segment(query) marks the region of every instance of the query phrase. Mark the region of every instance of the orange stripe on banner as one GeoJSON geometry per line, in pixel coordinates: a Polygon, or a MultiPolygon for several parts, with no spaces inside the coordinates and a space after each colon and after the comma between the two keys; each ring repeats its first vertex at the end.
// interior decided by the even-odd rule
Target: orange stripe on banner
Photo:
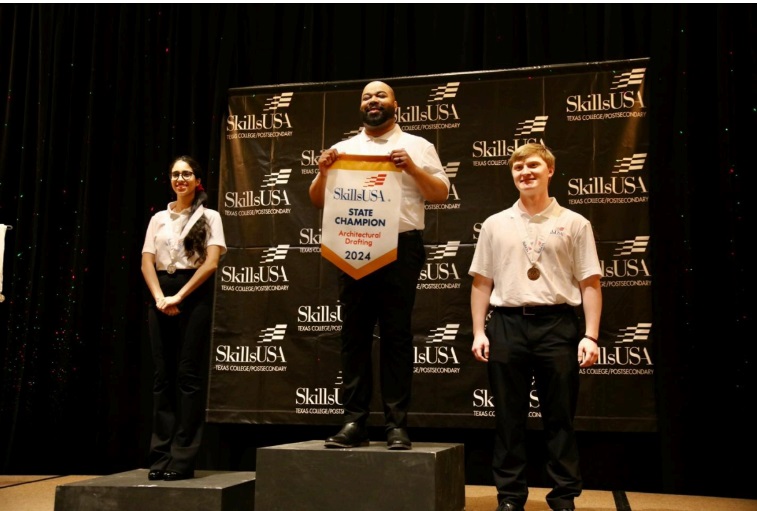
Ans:
{"type": "Polygon", "coordinates": [[[331,262],[341,270],[353,278],[357,280],[396,260],[397,258],[397,252],[396,248],[377,258],[360,268],[356,268],[346,263],[344,259],[338,255],[333,251],[324,245],[321,245],[321,253],[322,257],[331,262]]]}
{"type": "Polygon", "coordinates": [[[335,162],[331,165],[330,169],[365,171],[382,171],[401,172],[401,169],[397,168],[388,156],[372,156],[358,155],[340,154],[335,162]]]}

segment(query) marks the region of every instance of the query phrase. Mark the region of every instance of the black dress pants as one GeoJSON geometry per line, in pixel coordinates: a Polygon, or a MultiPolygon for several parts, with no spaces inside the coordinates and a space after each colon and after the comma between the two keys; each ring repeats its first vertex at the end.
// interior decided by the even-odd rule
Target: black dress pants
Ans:
{"type": "Polygon", "coordinates": [[[344,314],[341,334],[342,346],[341,354],[343,378],[344,422],[358,422],[364,425],[368,417],[373,387],[372,354],[375,325],[379,328],[380,381],[382,402],[386,428],[406,427],[408,410],[411,397],[411,385],[414,363],[413,336],[411,323],[418,279],[425,260],[425,251],[421,231],[399,234],[397,260],[357,280],[345,274],[340,275],[340,300],[344,314]]]}
{"type": "MultiPolygon", "coordinates": [[[[179,304],[181,313],[175,316],[169,316],[161,312],[152,304],[148,311],[148,322],[154,368],[153,391],[153,423],[148,462],[152,470],[166,470],[188,473],[193,471],[202,436],[205,408],[206,376],[208,372],[208,355],[211,322],[213,278],[211,277],[179,304]]],[[[195,270],[178,270],[173,274],[158,272],[160,285],[165,296],[174,295],[191,277],[195,270]]]]}
{"type": "Polygon", "coordinates": [[[486,325],[486,332],[490,342],[489,379],[496,415],[496,432],[493,462],[493,473],[499,499],[521,506],[525,505],[528,495],[526,476],[526,438],[527,420],[530,410],[532,381],[535,382],[546,440],[548,457],[547,472],[555,484],[546,499],[551,509],[573,508],[573,500],[582,492],[582,480],[579,465],[579,455],[573,425],[579,390],[579,368],[577,358],[577,348],[580,337],[579,321],[574,311],[569,308],[551,312],[543,312],[533,315],[524,315],[516,309],[505,312],[497,308],[486,325]]]}

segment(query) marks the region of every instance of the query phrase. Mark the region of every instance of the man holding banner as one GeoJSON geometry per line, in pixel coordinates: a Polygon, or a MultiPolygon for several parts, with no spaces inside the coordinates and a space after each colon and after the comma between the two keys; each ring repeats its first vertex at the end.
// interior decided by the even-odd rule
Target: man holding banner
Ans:
{"type": "Polygon", "coordinates": [[[385,83],[376,81],[364,86],[359,112],[365,129],[353,137],[337,143],[322,153],[319,159],[319,171],[310,186],[310,199],[315,206],[324,209],[322,233],[322,255],[340,268],[340,301],[343,307],[342,344],[341,352],[344,405],[343,428],[325,441],[326,447],[341,448],[364,446],[369,443],[366,425],[372,393],[372,355],[374,326],[378,323],[380,338],[380,379],[388,449],[404,450],[412,448],[406,428],[413,371],[413,337],[411,323],[417,283],[425,258],[422,232],[425,226],[425,202],[440,203],[447,199],[450,185],[434,145],[422,138],[402,131],[395,118],[397,106],[393,89],[385,83]]]}

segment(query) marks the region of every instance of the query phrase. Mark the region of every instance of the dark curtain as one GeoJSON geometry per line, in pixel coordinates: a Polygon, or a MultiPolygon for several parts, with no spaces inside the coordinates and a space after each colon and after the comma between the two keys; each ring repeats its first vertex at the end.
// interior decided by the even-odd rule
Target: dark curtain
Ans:
{"type": "MultiPolygon", "coordinates": [[[[171,200],[167,165],[179,154],[192,154],[204,165],[211,207],[216,208],[221,134],[228,88],[273,84],[383,78],[650,57],[646,80],[649,91],[653,283],[660,430],[652,435],[587,433],[580,437],[587,488],[757,498],[750,463],[757,454],[750,417],[757,398],[752,269],[748,261],[753,166],[749,149],[757,130],[757,38],[753,5],[493,4],[247,5],[0,4],[0,86],[5,94],[0,106],[0,222],[14,227],[6,234],[0,327],[0,471],[17,474],[105,474],[144,466],[149,431],[151,366],[145,330],[147,294],[140,272],[140,253],[148,218],[171,200]]],[[[314,432],[261,425],[220,425],[208,429],[204,468],[254,470],[254,454],[240,454],[240,441],[250,447],[287,442],[314,432]]],[[[480,438],[478,433],[428,431],[417,440],[480,438]]],[[[468,460],[467,479],[489,472],[485,454],[468,460]]],[[[467,450],[489,449],[472,441],[467,450]]]]}

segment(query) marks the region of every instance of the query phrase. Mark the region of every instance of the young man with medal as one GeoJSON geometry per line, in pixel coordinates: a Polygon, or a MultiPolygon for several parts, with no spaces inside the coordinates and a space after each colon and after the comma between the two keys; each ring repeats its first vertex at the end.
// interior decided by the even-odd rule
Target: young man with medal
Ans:
{"type": "Polygon", "coordinates": [[[526,433],[533,379],[538,396],[548,453],[547,472],[555,484],[545,499],[553,511],[575,510],[574,500],[582,491],[579,455],[573,425],[579,390],[579,369],[596,364],[599,352],[597,343],[602,305],[600,280],[601,270],[591,224],[586,218],[561,206],[549,195],[548,186],[555,169],[555,157],[546,146],[531,143],[520,147],[512,154],[508,164],[520,198],[512,207],[491,216],[483,223],[469,272],[474,277],[471,294],[473,336],[472,352],[477,361],[486,362],[496,417],[496,433],[492,469],[498,493],[499,511],[523,511],[528,495],[526,476],[526,433]],[[584,309],[584,330],[574,308],[579,305],[584,309]]]}

